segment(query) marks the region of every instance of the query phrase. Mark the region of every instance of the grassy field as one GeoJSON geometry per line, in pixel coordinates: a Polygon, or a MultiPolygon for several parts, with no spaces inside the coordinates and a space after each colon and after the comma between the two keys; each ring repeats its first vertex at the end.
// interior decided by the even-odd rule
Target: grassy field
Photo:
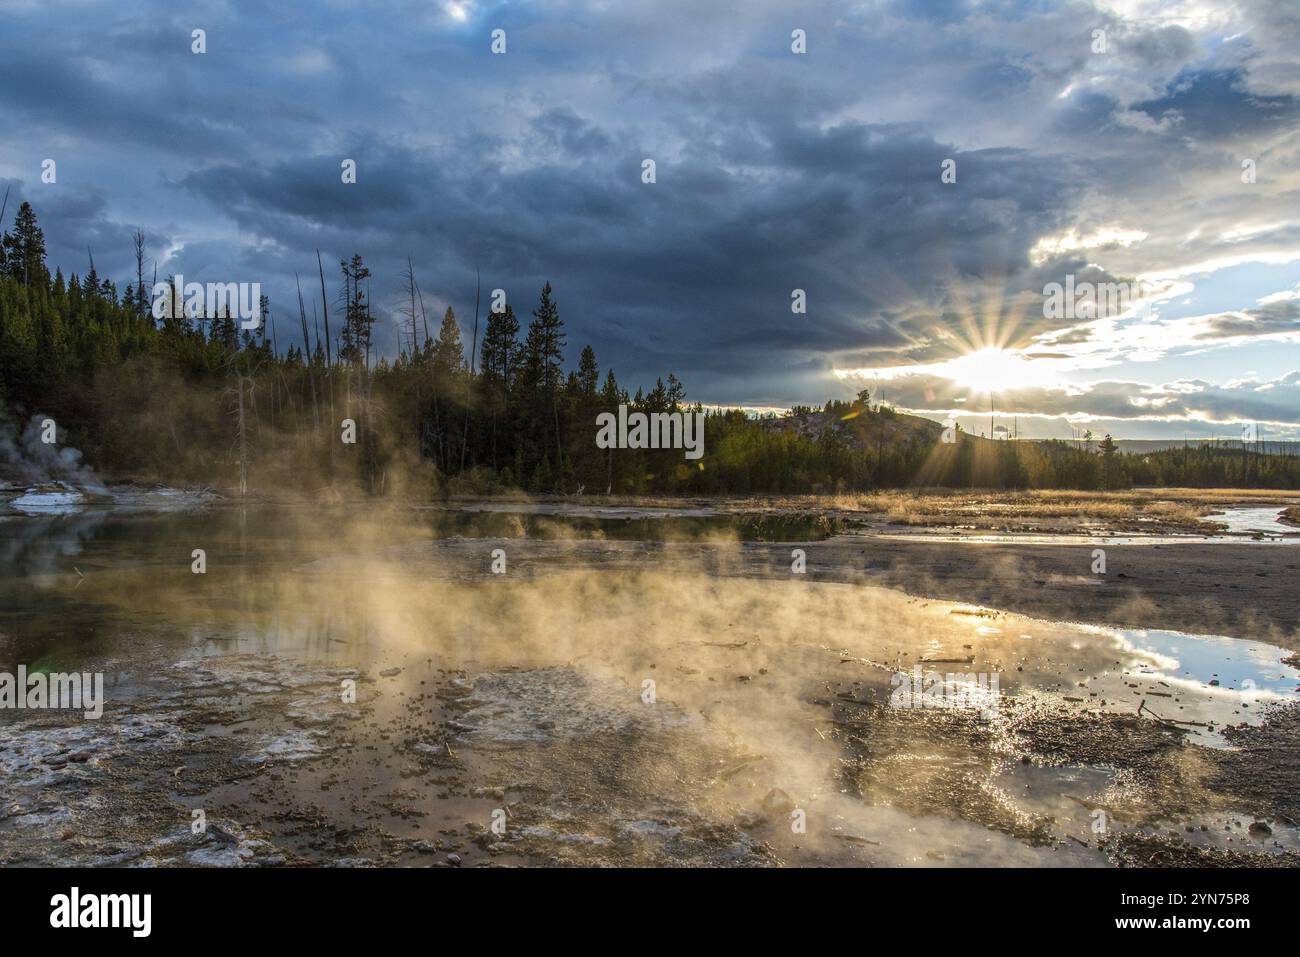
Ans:
{"type": "MultiPolygon", "coordinates": [[[[1148,488],[1110,492],[1045,490],[1020,492],[997,490],[910,489],[828,496],[772,496],[702,500],[697,504],[709,504],[725,512],[761,513],[775,511],[833,513],[843,518],[912,526],[964,526],[978,529],[1064,532],[1100,527],[1118,530],[1213,532],[1218,526],[1205,518],[1229,506],[1290,506],[1291,515],[1300,522],[1300,495],[1293,490],[1148,488]]],[[[595,505],[636,506],[683,506],[683,500],[668,498],[589,497],[581,501],[595,505]]]]}
{"type": "MultiPolygon", "coordinates": [[[[1292,490],[1244,489],[1146,488],[1118,491],[962,489],[918,488],[854,494],[684,498],[671,496],[530,496],[519,491],[489,495],[454,495],[441,501],[449,505],[488,501],[500,506],[547,506],[562,514],[567,508],[606,509],[708,509],[724,515],[773,516],[818,516],[879,526],[947,526],[996,531],[1070,532],[1096,530],[1210,534],[1221,529],[1209,516],[1230,507],[1275,507],[1287,510],[1290,522],[1300,528],[1300,492],[1292,490]]],[[[293,500],[293,496],[257,496],[261,501],[293,500]]],[[[354,496],[359,501],[365,498],[359,489],[354,496]]]]}
{"type": "Polygon", "coordinates": [[[981,528],[1064,530],[1100,526],[1121,529],[1212,531],[1216,526],[1205,518],[1227,506],[1267,505],[1296,500],[1293,493],[1232,489],[1154,489],[1107,492],[1052,491],[1004,492],[955,491],[887,492],[860,497],[851,509],[884,516],[889,522],[908,525],[968,525],[981,528]]]}

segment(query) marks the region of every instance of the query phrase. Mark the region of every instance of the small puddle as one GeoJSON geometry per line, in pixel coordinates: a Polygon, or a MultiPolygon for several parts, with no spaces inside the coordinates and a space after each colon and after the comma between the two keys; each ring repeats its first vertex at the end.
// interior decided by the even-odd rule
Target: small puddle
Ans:
{"type": "Polygon", "coordinates": [[[1279,506],[1229,508],[1206,517],[1207,519],[1224,524],[1229,534],[1248,535],[1262,534],[1267,536],[1300,535],[1300,530],[1283,524],[1277,520],[1284,509],[1279,506]]]}
{"type": "Polygon", "coordinates": [[[1286,506],[1232,507],[1206,516],[1206,520],[1222,524],[1226,530],[1214,535],[1128,533],[1122,534],[982,532],[920,531],[875,534],[871,536],[889,540],[945,543],[1043,545],[1099,545],[1103,546],[1199,544],[1240,544],[1245,543],[1300,544],[1300,530],[1283,524],[1277,520],[1286,506]]]}
{"type": "Polygon", "coordinates": [[[1151,674],[1158,674],[1170,681],[1224,695],[1236,695],[1245,699],[1300,699],[1300,671],[1281,662],[1290,653],[1276,646],[1220,636],[1200,635],[1157,629],[1125,629],[1118,632],[1120,639],[1134,650],[1155,656],[1161,662],[1151,674]]]}
{"type": "MultiPolygon", "coordinates": [[[[1166,545],[1194,543],[1199,544],[1219,543],[1224,544],[1239,544],[1252,539],[1224,536],[1177,535],[1155,535],[1133,534],[1128,535],[1027,533],[990,532],[962,534],[947,532],[919,532],[872,534],[868,537],[897,541],[954,544],[1074,545],[1081,546],[1166,545]]],[[[1271,541],[1300,543],[1300,537],[1292,539],[1267,539],[1271,541]]]]}
{"type": "Polygon", "coordinates": [[[76,514],[83,507],[85,498],[76,490],[32,488],[12,500],[9,505],[20,513],[31,516],[76,514]]]}
{"type": "Polygon", "coordinates": [[[1177,723],[1201,745],[1218,748],[1227,747],[1222,731],[1229,725],[1260,725],[1271,705],[1300,700],[1300,670],[1282,662],[1291,655],[1287,650],[1262,642],[1157,629],[1121,629],[1080,625],[1086,630],[1111,637],[1126,656],[1119,671],[1107,671],[1090,679],[1088,687],[1124,711],[1141,704],[1151,716],[1177,723]]]}

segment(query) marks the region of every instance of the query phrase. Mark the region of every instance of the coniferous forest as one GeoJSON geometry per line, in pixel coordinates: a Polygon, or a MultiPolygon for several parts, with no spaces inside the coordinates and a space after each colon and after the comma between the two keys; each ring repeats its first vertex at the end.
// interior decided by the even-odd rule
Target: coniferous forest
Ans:
{"type": "Polygon", "coordinates": [[[490,494],[495,492],[658,494],[832,493],[904,486],[1103,489],[1139,485],[1300,488],[1300,456],[1252,454],[1248,447],[1194,447],[1139,454],[1120,454],[1108,438],[1088,447],[1057,441],[991,441],[963,434],[944,436],[940,424],[872,403],[868,392],[779,418],[755,418],[739,410],[709,410],[705,420],[705,456],[687,461],[679,449],[599,449],[595,417],[624,405],[641,413],[703,411],[673,374],[633,389],[600,365],[593,349],[568,341],[556,291],[547,283],[526,316],[509,303],[503,310],[429,315],[413,265],[402,275],[401,352],[393,359],[375,350],[370,271],[359,254],[330,268],[320,261],[301,277],[296,303],[262,303],[263,322],[248,332],[230,315],[177,309],[159,321],[151,310],[153,286],[170,278],[146,275],[145,236],[136,234],[135,272],[123,286],[91,268],[82,276],[49,269],[42,229],[30,204],[23,202],[3,240],[3,274],[0,278],[0,432],[14,439],[47,417],[57,422],[60,443],[76,447],[98,474],[111,478],[194,483],[235,491],[358,489],[376,495],[490,494]],[[346,421],[353,422],[355,441],[343,441],[346,421]]]}

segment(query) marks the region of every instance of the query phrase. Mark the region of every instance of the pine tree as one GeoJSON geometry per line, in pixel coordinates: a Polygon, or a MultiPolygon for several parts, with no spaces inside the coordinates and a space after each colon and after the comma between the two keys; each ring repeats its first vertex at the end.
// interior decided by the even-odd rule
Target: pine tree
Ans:
{"type": "Polygon", "coordinates": [[[594,351],[588,344],[581,353],[577,373],[578,387],[582,395],[586,398],[594,398],[597,392],[599,381],[599,371],[594,351]]]}
{"type": "Polygon", "coordinates": [[[686,395],[684,386],[678,378],[673,373],[669,373],[668,378],[668,385],[666,396],[670,411],[678,411],[681,407],[686,395]]]}
{"type": "Polygon", "coordinates": [[[368,362],[372,341],[373,319],[370,314],[368,298],[362,287],[362,282],[370,278],[371,272],[364,264],[361,255],[354,255],[350,262],[341,261],[340,265],[345,281],[345,312],[340,359],[358,365],[368,362]]]}
{"type": "Polygon", "coordinates": [[[37,285],[43,287],[50,281],[45,262],[46,250],[43,232],[38,223],[30,202],[23,201],[15,217],[13,234],[5,233],[2,240],[4,257],[4,272],[27,286],[37,285]]]}
{"type": "Polygon", "coordinates": [[[444,315],[437,339],[434,346],[434,365],[439,381],[449,384],[465,371],[466,363],[461,333],[452,308],[448,306],[444,315]]]}
{"type": "Polygon", "coordinates": [[[210,330],[211,341],[221,344],[229,354],[238,351],[239,345],[239,336],[236,324],[227,305],[222,315],[213,318],[210,330]]]}
{"type": "Polygon", "coordinates": [[[529,377],[528,388],[538,390],[536,410],[540,419],[549,416],[554,429],[554,446],[558,462],[562,457],[562,444],[559,417],[559,391],[563,378],[563,348],[565,344],[565,335],[556,304],[551,299],[552,288],[547,281],[542,291],[538,308],[533,312],[534,320],[529,326],[525,346],[525,366],[529,377]]]}
{"type": "Polygon", "coordinates": [[[517,371],[519,346],[518,340],[519,324],[511,306],[507,304],[501,313],[489,313],[481,353],[481,371],[485,381],[504,390],[509,387],[517,371]]]}
{"type": "MultiPolygon", "coordinates": [[[[612,368],[607,371],[605,382],[600,395],[600,406],[602,411],[617,414],[618,406],[627,400],[626,394],[619,386],[612,368]]],[[[614,450],[612,446],[606,453],[606,494],[610,494],[614,486],[613,454],[614,450]]]]}
{"type": "Polygon", "coordinates": [[[503,415],[509,420],[509,395],[516,378],[520,347],[518,342],[519,324],[510,305],[506,304],[501,313],[489,313],[481,351],[481,380],[486,410],[491,419],[491,443],[493,468],[497,468],[498,456],[509,457],[509,448],[503,449],[497,420],[503,415]]]}
{"type": "Polygon", "coordinates": [[[540,386],[552,400],[559,388],[563,378],[563,348],[565,344],[565,335],[557,306],[551,299],[552,288],[548,281],[544,286],[538,308],[533,312],[534,320],[529,327],[526,346],[527,351],[536,357],[541,374],[540,386]]]}

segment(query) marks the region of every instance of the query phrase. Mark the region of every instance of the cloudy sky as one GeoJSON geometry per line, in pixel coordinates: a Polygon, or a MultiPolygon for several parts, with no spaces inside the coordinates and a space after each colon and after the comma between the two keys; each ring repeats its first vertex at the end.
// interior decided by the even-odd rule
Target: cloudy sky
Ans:
{"type": "Polygon", "coordinates": [[[0,0],[0,182],[37,208],[55,265],[84,274],[89,246],[98,269],[124,285],[133,273],[130,232],[143,227],[159,272],[201,281],[259,281],[270,296],[281,347],[292,338],[295,272],[314,283],[318,247],[335,286],[339,259],[360,252],[370,267],[383,348],[395,351],[402,270],[409,255],[429,304],[454,307],[469,338],[477,270],[526,317],[549,279],[569,331],[571,360],[586,342],[632,389],[672,370],[696,401],[764,409],[845,397],[866,385],[892,404],[987,430],[989,399],[1028,435],[1070,435],[1071,424],[1128,438],[1238,435],[1240,420],[1257,421],[1265,437],[1300,435],[1300,12],[1296,0],[1156,2],[755,2],[742,5],[672,0],[589,2],[320,2],[299,4],[0,0]],[[1045,287],[1109,283],[1126,297],[1099,314],[1049,307],[1045,287]],[[41,183],[41,162],[56,159],[57,182],[41,183]],[[343,160],[357,161],[357,183],[342,183],[343,160]],[[206,31],[206,54],[191,53],[193,30],[206,31]],[[793,289],[806,291],[807,313],[792,312],[793,289]],[[655,160],[655,183],[643,183],[643,160],[655,160]],[[806,35],[806,53],[791,50],[794,30],[806,35]],[[490,49],[496,29],[505,31],[505,53],[490,49]]]}

